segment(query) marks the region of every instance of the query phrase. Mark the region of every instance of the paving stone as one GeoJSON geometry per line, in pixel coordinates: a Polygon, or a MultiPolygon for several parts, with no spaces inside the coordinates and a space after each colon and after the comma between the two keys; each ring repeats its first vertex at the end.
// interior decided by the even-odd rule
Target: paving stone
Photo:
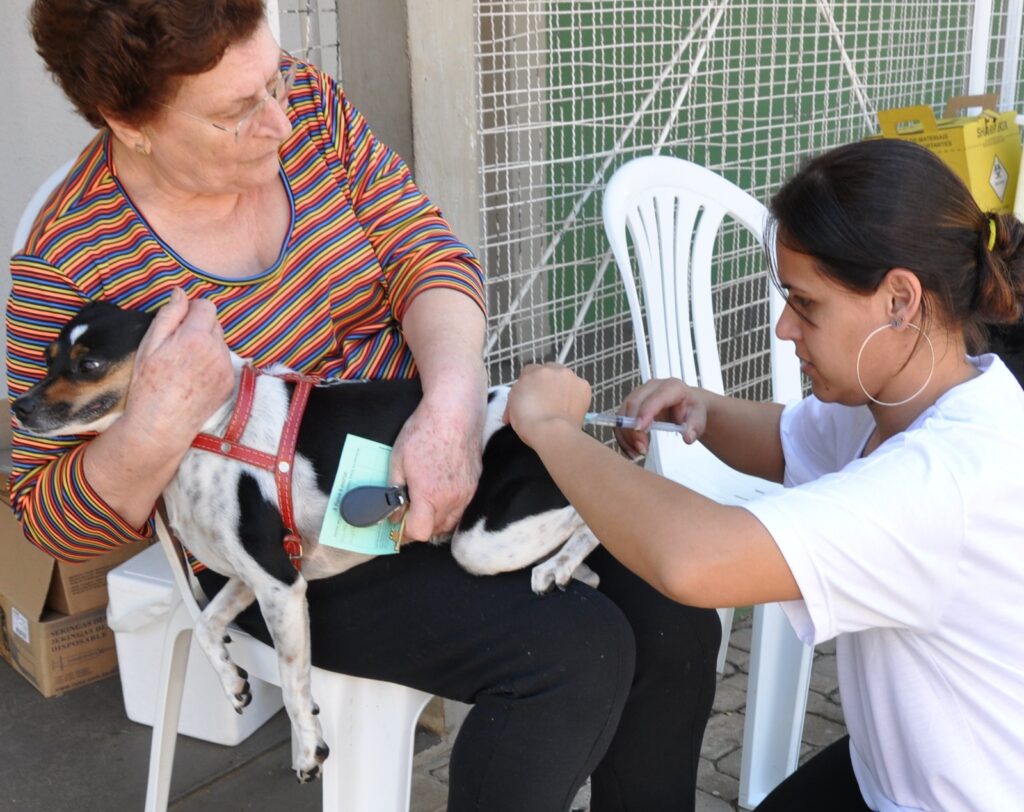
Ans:
{"type": "Polygon", "coordinates": [[[410,804],[410,812],[434,812],[445,809],[447,805],[448,788],[445,784],[415,770],[413,775],[410,804]]]}
{"type": "Polygon", "coordinates": [[[720,678],[717,684],[713,709],[720,712],[725,711],[731,712],[740,710],[745,707],[747,699],[747,692],[748,678],[746,674],[737,673],[732,676],[720,678]]]}
{"type": "Polygon", "coordinates": [[[732,665],[737,671],[745,674],[749,673],[750,653],[737,648],[730,647],[727,656],[727,663],[732,665]]]}
{"type": "Polygon", "coordinates": [[[715,762],[715,766],[718,771],[738,781],[740,777],[742,758],[742,747],[728,754],[715,762]]]}
{"type": "Polygon", "coordinates": [[[712,715],[706,729],[701,754],[706,758],[715,761],[740,746],[742,742],[744,716],[741,714],[717,713],[712,715]]]}
{"type": "Polygon", "coordinates": [[[813,690],[808,693],[807,714],[817,715],[838,723],[843,724],[844,718],[841,705],[824,695],[813,690]]]}
{"type": "Polygon", "coordinates": [[[589,810],[591,797],[591,788],[589,779],[579,791],[571,805],[571,810],[583,812],[589,810]]]}
{"type": "Polygon", "coordinates": [[[730,637],[730,648],[734,648],[749,653],[751,650],[752,627],[748,626],[736,628],[735,624],[730,637]]]}
{"type": "Polygon", "coordinates": [[[834,655],[823,655],[814,660],[810,685],[812,689],[823,694],[828,694],[837,689],[838,682],[837,678],[836,659],[834,655]]]}
{"type": "Polygon", "coordinates": [[[695,807],[697,812],[735,812],[736,807],[732,804],[698,789],[696,799],[696,805],[695,807]]]}
{"type": "Polygon", "coordinates": [[[808,714],[805,720],[803,735],[803,740],[813,746],[821,748],[832,743],[847,733],[844,725],[817,715],[808,714]]]}
{"type": "Polygon", "coordinates": [[[731,803],[735,802],[738,797],[738,778],[731,776],[719,771],[714,763],[706,759],[701,759],[698,768],[697,787],[716,798],[720,798],[731,803]]]}

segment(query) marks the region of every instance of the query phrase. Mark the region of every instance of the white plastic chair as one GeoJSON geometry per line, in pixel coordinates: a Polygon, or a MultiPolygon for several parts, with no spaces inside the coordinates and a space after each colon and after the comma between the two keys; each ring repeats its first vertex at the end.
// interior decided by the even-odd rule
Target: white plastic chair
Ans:
{"type": "MultiPolygon", "coordinates": [[[[766,211],[759,202],[714,172],[684,160],[663,155],[633,159],[615,172],[606,189],[603,204],[603,223],[626,291],[637,345],[641,378],[675,377],[721,394],[724,390],[714,317],[711,273],[716,237],[727,214],[762,242],[766,211]],[[626,235],[630,235],[646,313],[642,310],[626,235]]],[[[801,644],[777,603],[755,607],[740,782],[740,805],[750,809],[797,767],[814,649],[801,644]]],[[[687,447],[680,436],[653,432],[646,466],[724,504],[738,504],[782,486],[740,473],[723,463],[699,442],[687,447]]],[[[801,398],[799,362],[791,345],[783,345],[770,329],[772,397],[783,403],[801,398]]],[[[720,610],[724,626],[718,666],[722,671],[734,610],[720,610]]],[[[769,283],[769,311],[773,326],[785,306],[779,292],[769,283]]]]}
{"type": "MultiPolygon", "coordinates": [[[[312,668],[312,694],[319,707],[324,738],[332,752],[322,766],[323,810],[333,812],[405,812],[409,808],[415,725],[430,695],[409,687],[312,668]]],[[[152,740],[145,812],[164,812],[167,806],[183,687],[193,627],[200,610],[189,583],[179,547],[158,512],[156,519],[157,535],[171,565],[182,601],[173,609],[166,633],[152,740]]],[[[274,648],[231,626],[229,651],[234,662],[256,677],[271,684],[281,685],[274,648]]]]}
{"type": "MultiPolygon", "coordinates": [[[[323,804],[324,812],[406,812],[409,808],[415,725],[431,695],[408,687],[312,668],[312,693],[320,709],[319,719],[331,754],[322,766],[323,804]]],[[[167,808],[182,697],[194,623],[201,611],[187,579],[185,565],[179,547],[158,512],[156,520],[157,535],[170,564],[179,595],[167,623],[154,720],[145,808],[146,812],[164,812],[167,808]]],[[[230,652],[236,663],[264,682],[280,685],[275,649],[232,626],[230,652]]],[[[41,184],[22,213],[12,243],[12,254],[23,249],[38,212],[74,164],[69,160],[41,184]]]]}
{"type": "Polygon", "coordinates": [[[17,253],[23,249],[28,238],[32,226],[41,209],[51,194],[72,168],[75,159],[69,159],[40,184],[24,209],[16,227],[12,242],[12,255],[17,253]]]}

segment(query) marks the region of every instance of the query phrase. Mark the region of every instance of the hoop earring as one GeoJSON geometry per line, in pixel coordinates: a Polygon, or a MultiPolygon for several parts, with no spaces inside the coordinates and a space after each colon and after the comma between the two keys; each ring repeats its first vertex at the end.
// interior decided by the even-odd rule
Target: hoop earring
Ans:
{"type": "Polygon", "coordinates": [[[896,319],[875,329],[866,336],[859,350],[856,362],[856,373],[859,386],[866,397],[876,404],[889,407],[901,406],[916,398],[925,390],[933,377],[935,366],[935,357],[934,348],[928,335],[922,331],[919,327],[911,322],[907,322],[908,326],[914,328],[926,340],[931,356],[931,366],[926,380],[918,390],[908,397],[900,401],[894,402],[882,402],[867,392],[862,380],[860,368],[861,359],[866,346],[871,339],[880,332],[888,328],[897,329],[902,325],[901,319],[896,319]]]}

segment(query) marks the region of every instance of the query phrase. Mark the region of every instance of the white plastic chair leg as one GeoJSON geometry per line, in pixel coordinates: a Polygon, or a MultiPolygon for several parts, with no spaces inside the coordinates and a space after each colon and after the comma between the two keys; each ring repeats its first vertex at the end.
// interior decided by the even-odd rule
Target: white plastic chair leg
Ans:
{"type": "Polygon", "coordinates": [[[173,766],[181,705],[192,635],[192,619],[185,604],[179,601],[167,623],[154,719],[144,812],[166,812],[173,766]]]}
{"type": "Polygon", "coordinates": [[[755,607],[754,615],[748,696],[742,753],[739,798],[739,806],[750,810],[758,805],[771,790],[796,769],[799,757],[814,648],[804,645],[797,637],[778,603],[755,607]]]}
{"type": "Polygon", "coordinates": [[[373,810],[377,812],[407,812],[410,801],[415,724],[430,695],[408,687],[353,677],[345,677],[313,668],[312,693],[320,708],[320,718],[325,740],[332,751],[323,766],[323,812],[353,812],[357,810],[373,810]]]}
{"type": "Polygon", "coordinates": [[[722,637],[717,659],[716,669],[719,674],[723,673],[727,655],[734,616],[734,608],[721,608],[717,610],[722,627],[722,637]]]}

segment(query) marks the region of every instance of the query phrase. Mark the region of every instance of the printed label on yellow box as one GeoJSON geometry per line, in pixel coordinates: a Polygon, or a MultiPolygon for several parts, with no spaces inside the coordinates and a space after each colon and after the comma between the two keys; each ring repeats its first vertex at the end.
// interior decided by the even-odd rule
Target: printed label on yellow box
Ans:
{"type": "Polygon", "coordinates": [[[356,435],[347,435],[319,537],[320,544],[334,548],[372,555],[384,555],[398,552],[398,546],[392,541],[391,532],[399,526],[386,521],[370,527],[356,527],[345,522],[341,515],[340,506],[342,498],[352,488],[369,485],[387,485],[391,447],[356,435]]]}
{"type": "Polygon", "coordinates": [[[990,107],[995,100],[989,97],[958,97],[949,101],[946,117],[937,119],[930,107],[923,105],[879,111],[878,118],[883,137],[913,141],[936,154],[965,182],[979,206],[983,211],[1010,212],[1013,208],[1021,156],[1020,136],[1014,110],[1000,113],[985,108],[980,116],[956,117],[953,112],[973,104],[990,107]]]}

